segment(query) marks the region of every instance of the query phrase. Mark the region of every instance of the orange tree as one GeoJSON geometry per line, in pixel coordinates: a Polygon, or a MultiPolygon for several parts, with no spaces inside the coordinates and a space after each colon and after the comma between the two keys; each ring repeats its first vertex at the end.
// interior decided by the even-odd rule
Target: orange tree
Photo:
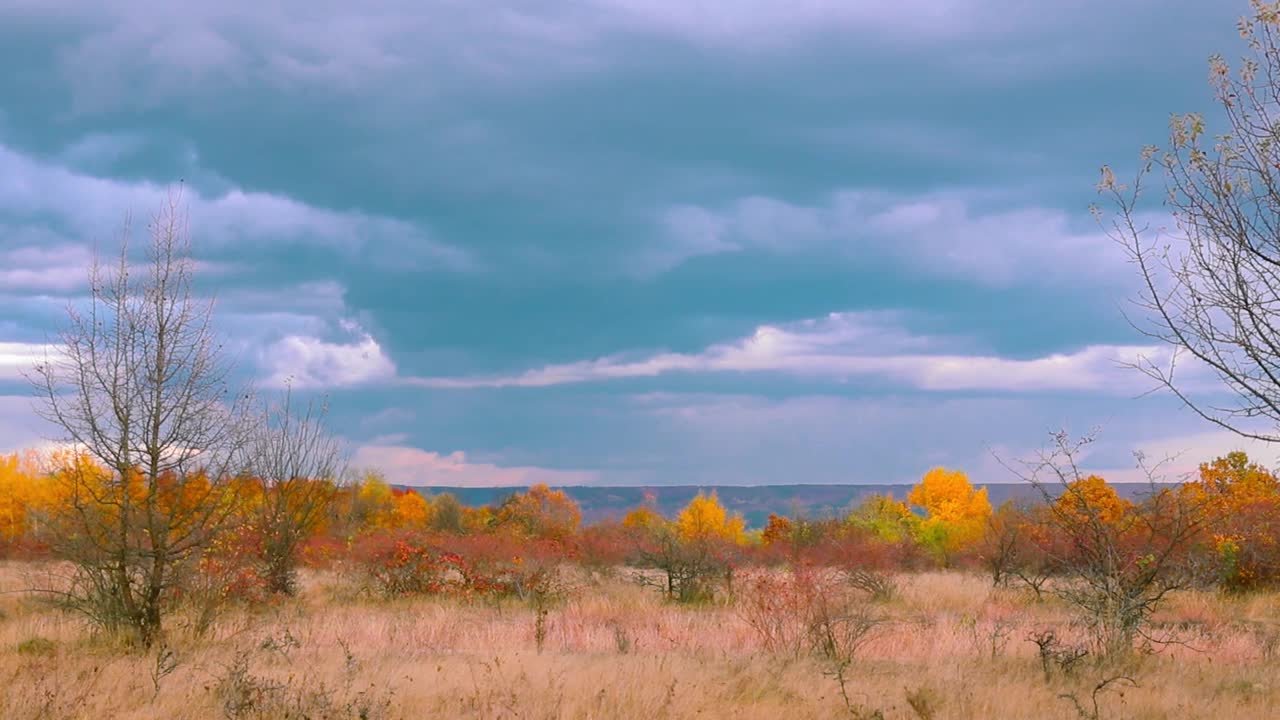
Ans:
{"type": "Polygon", "coordinates": [[[1066,484],[1062,492],[1054,502],[1054,511],[1081,523],[1088,517],[1095,516],[1102,523],[1113,525],[1121,522],[1133,508],[1133,504],[1119,496],[1111,485],[1098,475],[1089,475],[1066,484]]]}
{"type": "Polygon", "coordinates": [[[0,551],[11,551],[20,546],[30,549],[43,541],[45,519],[53,501],[53,485],[40,469],[40,463],[35,451],[0,456],[0,551]]]}
{"type": "Polygon", "coordinates": [[[577,530],[581,520],[581,512],[578,505],[562,490],[553,490],[545,484],[538,484],[529,488],[526,492],[514,494],[506,499],[496,511],[496,525],[500,527],[511,527],[527,537],[563,540],[571,538],[577,530]]]}
{"type": "Polygon", "coordinates": [[[1088,505],[1086,491],[1098,487],[1079,470],[1083,449],[1093,438],[1072,439],[1065,431],[1051,434],[1052,445],[1024,464],[1026,470],[1018,474],[1045,499],[1045,551],[1061,580],[1050,587],[1052,592],[1077,610],[1099,656],[1120,656],[1132,653],[1135,638],[1145,635],[1152,615],[1171,592],[1186,587],[1195,580],[1189,559],[1208,519],[1201,504],[1187,501],[1184,494],[1157,483],[1156,468],[1143,467],[1149,478],[1149,492],[1116,522],[1107,522],[1102,511],[1088,505]],[[1061,494],[1075,494],[1075,499],[1059,503],[1061,494]]]}
{"type": "Polygon", "coordinates": [[[1184,501],[1204,507],[1209,519],[1199,541],[1199,551],[1207,559],[1212,578],[1222,589],[1238,591],[1275,583],[1280,577],[1280,482],[1271,471],[1253,462],[1242,452],[1233,452],[1200,466],[1198,478],[1179,487],[1179,491],[1184,501]]]}
{"type": "Polygon", "coordinates": [[[398,489],[393,491],[392,507],[389,526],[398,529],[423,529],[427,527],[430,521],[431,513],[431,507],[429,503],[418,491],[411,489],[398,489]]]}
{"type": "Polygon", "coordinates": [[[791,520],[771,512],[768,517],[766,526],[761,534],[761,541],[763,545],[770,546],[786,544],[791,542],[794,530],[794,526],[791,520]]]}

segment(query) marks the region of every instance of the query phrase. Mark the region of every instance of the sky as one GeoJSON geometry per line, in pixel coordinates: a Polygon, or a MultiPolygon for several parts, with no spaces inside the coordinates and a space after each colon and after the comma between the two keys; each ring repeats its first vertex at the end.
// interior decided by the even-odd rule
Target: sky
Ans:
{"type": "Polygon", "coordinates": [[[1015,480],[999,461],[1027,457],[1057,429],[1100,433],[1085,460],[1114,480],[1133,479],[1132,451],[1172,457],[1175,470],[1239,447],[1271,466],[1280,453],[1209,427],[1122,363],[1167,352],[1134,330],[1123,313],[1137,289],[1133,267],[1089,212],[1101,164],[1132,171],[1142,146],[1166,138],[1169,113],[1211,109],[1207,57],[1244,52],[1234,25],[1247,3],[1192,0],[1081,0],[1069,3],[957,0],[890,3],[868,0],[572,0],[464,2],[460,0],[227,0],[193,5],[132,0],[68,3],[0,0],[0,358],[0,451],[60,439],[36,417],[24,371],[54,338],[68,306],[84,302],[90,258],[116,248],[126,216],[146,219],[181,182],[203,294],[210,297],[238,379],[270,393],[285,385],[328,402],[330,428],[349,444],[354,466],[380,468],[392,481],[414,485],[910,483],[935,464],[963,469],[981,483],[1015,480]]]}

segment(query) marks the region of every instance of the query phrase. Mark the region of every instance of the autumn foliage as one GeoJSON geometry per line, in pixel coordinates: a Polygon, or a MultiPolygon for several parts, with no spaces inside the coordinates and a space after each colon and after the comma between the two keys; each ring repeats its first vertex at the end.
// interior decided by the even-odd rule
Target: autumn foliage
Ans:
{"type": "Polygon", "coordinates": [[[1280,578],[1280,482],[1272,472],[1253,462],[1242,452],[1235,452],[1201,465],[1197,479],[1181,486],[1178,491],[1184,501],[1204,508],[1208,518],[1200,540],[1200,551],[1208,560],[1212,579],[1226,589],[1240,591],[1275,584],[1280,578]]]}
{"type": "Polygon", "coordinates": [[[916,529],[916,533],[922,544],[937,556],[944,565],[949,565],[957,553],[975,543],[981,538],[992,512],[986,489],[975,489],[963,472],[938,467],[927,472],[919,483],[908,493],[908,503],[923,509],[925,516],[916,529]]]}
{"type": "MultiPolygon", "coordinates": [[[[732,592],[736,575],[748,568],[775,565],[824,567],[863,575],[934,566],[986,566],[996,583],[1020,582],[1034,588],[1076,561],[1080,549],[1053,519],[1097,522],[1112,529],[1121,549],[1133,531],[1137,505],[1095,474],[1066,484],[1049,505],[991,507],[984,488],[976,488],[961,471],[934,467],[901,497],[871,495],[842,514],[819,518],[772,514],[761,529],[749,531],[742,516],[729,510],[714,492],[700,493],[672,517],[666,517],[649,501],[618,519],[583,525],[581,510],[565,491],[540,485],[512,493],[492,506],[464,507],[453,497],[392,486],[374,472],[346,484],[297,478],[296,483],[322,483],[324,504],[298,545],[296,562],[306,566],[345,567],[361,575],[374,595],[449,594],[468,596],[518,596],[569,561],[603,573],[627,566],[650,570],[652,582],[673,600],[708,599],[732,592]]],[[[1202,506],[1209,517],[1183,561],[1198,573],[1199,581],[1237,592],[1280,582],[1280,483],[1273,473],[1237,452],[1202,465],[1198,478],[1165,492],[1184,505],[1202,506]]],[[[28,453],[0,457],[0,551],[10,556],[38,557],[59,513],[92,497],[111,477],[85,457],[66,454],[49,459],[28,453]]],[[[219,539],[202,552],[185,594],[230,602],[263,603],[276,591],[269,568],[257,560],[267,537],[259,508],[271,501],[271,488],[251,477],[237,479],[219,539]]],[[[163,478],[156,499],[173,517],[195,514],[208,497],[198,479],[167,487],[163,478]]],[[[108,517],[113,508],[90,506],[90,510],[108,517]]],[[[123,492],[132,492],[136,478],[126,478],[123,492]]]]}

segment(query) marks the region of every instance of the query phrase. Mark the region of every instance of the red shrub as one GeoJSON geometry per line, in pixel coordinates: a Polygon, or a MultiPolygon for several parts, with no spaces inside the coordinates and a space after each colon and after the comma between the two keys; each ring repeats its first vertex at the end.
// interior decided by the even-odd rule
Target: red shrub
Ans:
{"type": "Polygon", "coordinates": [[[606,521],[584,528],[577,538],[575,554],[580,564],[589,570],[601,570],[622,565],[628,562],[634,552],[635,540],[635,532],[615,521],[606,521]]]}
{"type": "Polygon", "coordinates": [[[210,545],[198,560],[188,594],[207,604],[219,604],[227,602],[237,602],[255,605],[269,602],[271,597],[266,580],[257,564],[259,540],[256,534],[244,529],[222,535],[210,545]]]}
{"type": "Polygon", "coordinates": [[[420,533],[405,532],[367,534],[358,539],[351,549],[352,561],[361,572],[370,588],[387,597],[412,594],[440,594],[456,588],[466,573],[461,557],[440,550],[431,544],[428,537],[420,533]]]}
{"type": "Polygon", "coordinates": [[[356,540],[351,551],[351,559],[371,588],[386,596],[413,594],[452,594],[477,597],[523,596],[547,583],[561,563],[573,556],[562,542],[542,540],[530,541],[502,534],[458,535],[415,532],[372,533],[356,540]]]}
{"type": "Polygon", "coordinates": [[[300,545],[298,551],[299,562],[301,566],[316,569],[328,569],[337,561],[346,557],[350,550],[347,541],[331,536],[318,535],[307,538],[300,545]]]}
{"type": "Polygon", "coordinates": [[[919,547],[909,540],[887,541],[866,530],[854,528],[847,528],[836,534],[829,534],[813,546],[801,549],[796,557],[800,560],[814,565],[854,570],[885,572],[919,568],[928,561],[919,547]]]}

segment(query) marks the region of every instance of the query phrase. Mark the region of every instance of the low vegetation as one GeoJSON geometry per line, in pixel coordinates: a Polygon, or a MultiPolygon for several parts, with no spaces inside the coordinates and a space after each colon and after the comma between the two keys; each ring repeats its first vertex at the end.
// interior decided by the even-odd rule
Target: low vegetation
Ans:
{"type": "MultiPolygon", "coordinates": [[[[1274,653],[1280,626],[1273,594],[1228,595],[1206,590],[1177,591],[1152,618],[1152,628],[1180,642],[1141,650],[1119,663],[1096,659],[1071,607],[1053,598],[1040,603],[1020,588],[993,588],[982,575],[958,570],[893,573],[899,591],[892,600],[876,601],[844,584],[841,572],[773,569],[744,572],[733,599],[691,606],[672,603],[621,573],[599,581],[572,567],[565,568],[566,595],[547,610],[539,654],[537,601],[517,597],[415,594],[388,599],[366,591],[360,574],[340,565],[327,570],[302,570],[296,595],[265,604],[236,604],[199,634],[189,608],[174,614],[164,640],[149,650],[123,645],[115,637],[95,632],[80,619],[9,593],[2,597],[7,619],[0,621],[0,716],[19,718],[742,718],[1173,718],[1202,717],[1269,718],[1280,699],[1280,667],[1274,653]]],[[[0,581],[6,590],[21,590],[35,567],[26,561],[0,564],[0,581]]]]}
{"type": "Polygon", "coordinates": [[[379,718],[410,717],[856,717],[867,718],[1267,716],[1276,701],[1280,615],[1275,589],[1280,553],[1268,523],[1249,521],[1280,512],[1280,480],[1238,452],[1204,464],[1192,483],[1153,486],[1146,497],[1122,499],[1101,478],[1068,474],[1076,444],[1059,435],[1055,445],[1027,469],[1046,491],[1044,503],[993,508],[959,471],[933,470],[901,500],[873,496],[837,518],[772,517],[765,528],[749,529],[711,494],[699,496],[674,518],[641,506],[620,519],[582,526],[575,504],[563,492],[538,485],[492,507],[460,507],[455,500],[391,487],[373,474],[306,494],[326,500],[298,544],[287,583],[280,584],[277,558],[263,551],[259,521],[274,485],[240,477],[246,491],[158,600],[162,623],[149,636],[62,601],[69,583],[81,582],[76,558],[58,554],[60,472],[93,464],[84,457],[11,456],[0,462],[0,537],[9,560],[0,568],[0,675],[6,688],[0,707],[3,717],[379,718]]]}

